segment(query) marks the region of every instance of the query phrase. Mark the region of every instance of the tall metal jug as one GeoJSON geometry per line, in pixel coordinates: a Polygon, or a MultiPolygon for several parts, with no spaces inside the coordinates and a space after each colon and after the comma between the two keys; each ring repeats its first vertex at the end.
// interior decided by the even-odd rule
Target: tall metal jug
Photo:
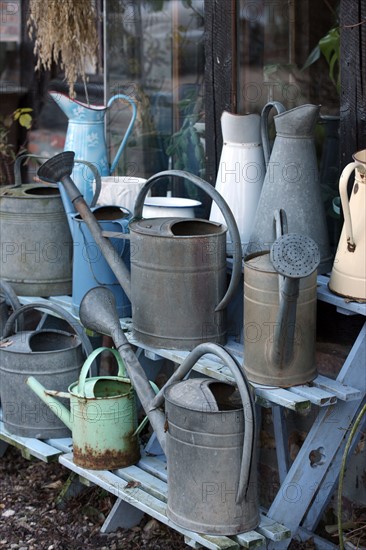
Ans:
{"type": "Polygon", "coordinates": [[[366,149],[354,153],[353,157],[354,161],[345,167],[340,177],[339,188],[344,218],[344,224],[338,246],[329,283],[329,289],[335,293],[357,301],[366,301],[366,229],[365,225],[366,215],[366,149]],[[350,198],[348,200],[347,186],[349,178],[355,171],[355,179],[350,198]]]}
{"type": "MultiPolygon", "coordinates": [[[[243,255],[248,244],[265,174],[265,167],[260,128],[261,117],[257,114],[238,115],[224,111],[221,117],[221,124],[223,144],[215,187],[230,207],[238,226],[243,255]]],[[[224,219],[221,211],[217,204],[213,201],[210,214],[210,220],[220,223],[224,223],[224,219]]],[[[227,255],[233,255],[233,247],[230,234],[227,234],[227,255]]]]}
{"type": "MultiPolygon", "coordinates": [[[[131,97],[120,94],[111,97],[106,106],[89,105],[73,99],[64,94],[54,91],[49,91],[50,95],[69,119],[64,150],[75,151],[75,157],[93,163],[97,168],[101,176],[109,176],[114,172],[136,119],[136,106],[131,97]],[[130,104],[132,108],[131,118],[126,131],[111,165],[109,165],[107,147],[105,137],[105,116],[108,109],[116,99],[122,99],[130,104]]],[[[76,165],[72,173],[74,182],[81,191],[89,206],[93,198],[93,182],[94,176],[90,169],[83,166],[76,165]]]]}
{"type": "MultiPolygon", "coordinates": [[[[325,213],[320,188],[314,138],[315,125],[319,116],[320,106],[305,104],[281,113],[274,116],[276,135],[270,157],[266,154],[269,150],[268,135],[265,125],[263,125],[262,137],[267,166],[267,170],[254,221],[247,254],[269,250],[275,239],[275,231],[273,223],[273,211],[277,209],[285,209],[289,226],[292,232],[308,236],[316,242],[320,251],[320,262],[317,273],[325,273],[330,271],[332,264],[332,256],[330,250],[325,213]]],[[[263,108],[268,116],[272,104],[270,103],[263,108]]]]}

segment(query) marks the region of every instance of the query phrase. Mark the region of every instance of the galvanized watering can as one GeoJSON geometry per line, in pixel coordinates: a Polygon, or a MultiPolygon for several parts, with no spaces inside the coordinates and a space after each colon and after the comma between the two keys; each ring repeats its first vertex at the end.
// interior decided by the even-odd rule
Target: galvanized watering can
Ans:
{"type": "Polygon", "coordinates": [[[0,343],[0,393],[3,411],[3,420],[5,428],[8,432],[25,437],[32,437],[42,439],[64,437],[71,435],[69,429],[44,405],[37,399],[32,391],[26,386],[25,381],[29,376],[34,375],[47,386],[51,386],[57,390],[61,390],[68,386],[78,375],[85,356],[92,352],[92,346],[80,323],[58,305],[40,302],[35,302],[20,307],[10,316],[5,326],[3,337],[0,343]],[[68,322],[76,334],[62,330],[50,329],[39,329],[14,333],[13,328],[15,323],[27,310],[40,308],[52,312],[68,322]]]}
{"type": "Polygon", "coordinates": [[[74,462],[79,466],[90,469],[115,469],[125,467],[137,463],[140,457],[138,434],[144,424],[138,428],[135,393],[130,381],[125,375],[125,367],[117,350],[102,347],[93,351],[81,368],[79,379],[68,387],[68,392],[47,390],[35,377],[29,377],[26,382],[42,401],[47,404],[58,417],[72,432],[74,462]],[[102,352],[107,349],[114,355],[118,365],[118,376],[104,376],[87,378],[87,374],[94,359],[102,352]],[[54,397],[70,398],[70,410],[69,410],[54,397]]]}
{"type": "Polygon", "coordinates": [[[0,227],[1,251],[0,268],[1,276],[4,280],[9,282],[17,295],[38,296],[48,296],[70,294],[72,281],[71,265],[72,251],[72,240],[58,185],[45,185],[41,183],[21,183],[20,166],[24,159],[32,155],[22,155],[15,160],[15,185],[0,188],[0,227]]]}
{"type": "Polygon", "coordinates": [[[330,290],[349,299],[362,302],[366,302],[366,149],[353,154],[354,162],[347,165],[342,172],[339,183],[339,188],[344,220],[344,224],[338,245],[329,283],[330,290]],[[349,200],[347,191],[348,181],[353,172],[355,172],[355,179],[349,200]]]}
{"type": "Polygon", "coordinates": [[[237,363],[225,349],[213,343],[199,344],[185,359],[161,390],[155,395],[138,360],[121,329],[112,292],[105,288],[99,287],[90,290],[84,297],[80,306],[80,318],[84,326],[99,333],[110,335],[124,362],[128,374],[167,458],[168,476],[168,495],[167,514],[170,519],[182,527],[204,533],[227,535],[255,529],[259,522],[256,477],[254,407],[252,397],[244,375],[237,363]],[[199,359],[206,354],[213,354],[231,370],[240,395],[239,405],[234,398],[234,387],[228,384],[202,379],[181,381],[191,370],[199,359]],[[165,415],[160,408],[165,399],[165,415]]]}
{"type": "Polygon", "coordinates": [[[74,156],[72,152],[64,152],[52,158],[39,169],[38,174],[41,179],[50,182],[60,181],[78,212],[87,225],[93,237],[132,304],[132,315],[136,339],[145,344],[158,348],[191,349],[199,343],[209,341],[223,344],[226,339],[226,325],[225,308],[233,296],[241,277],[241,261],[240,238],[235,220],[226,203],[210,184],[190,173],[179,171],[165,171],[152,176],[141,190],[136,200],[134,212],[135,221],[129,223],[131,254],[131,274],[114,250],[71,178],[74,156]],[[237,252],[233,259],[233,268],[230,283],[227,289],[226,243],[226,226],[200,219],[166,218],[141,219],[144,198],[157,179],[171,176],[185,178],[204,190],[220,205],[237,252]]]}
{"type": "Polygon", "coordinates": [[[320,260],[319,250],[315,242],[308,236],[288,233],[285,211],[275,211],[277,237],[269,252],[258,253],[247,257],[244,263],[244,369],[249,380],[259,384],[284,387],[301,384],[311,381],[317,374],[315,364],[317,283],[316,269],[320,260]]]}
{"type": "MultiPolygon", "coordinates": [[[[69,119],[64,149],[74,151],[76,158],[80,158],[90,162],[95,166],[101,176],[109,176],[114,172],[134,124],[137,111],[135,103],[131,97],[122,94],[118,94],[111,97],[106,106],[89,105],[71,98],[64,94],[50,90],[49,94],[69,119]],[[132,114],[124,136],[120,144],[114,159],[110,167],[105,136],[105,118],[107,111],[118,98],[126,101],[132,106],[132,114]]],[[[73,178],[77,186],[81,191],[86,201],[90,205],[93,198],[93,190],[92,186],[94,177],[91,171],[76,165],[73,171],[73,178]]]]}
{"type": "MultiPolygon", "coordinates": [[[[322,201],[315,147],[314,132],[319,115],[320,107],[312,104],[305,104],[280,113],[274,116],[276,135],[270,155],[270,146],[268,140],[268,126],[263,117],[262,132],[263,147],[267,169],[254,221],[249,245],[247,251],[247,255],[262,251],[268,251],[276,238],[272,221],[274,209],[285,209],[289,225],[294,233],[309,236],[317,243],[320,253],[319,273],[326,273],[330,271],[332,264],[332,257],[330,249],[324,206],[322,201]]],[[[263,110],[267,117],[271,109],[276,103],[268,103],[263,110]]]]}

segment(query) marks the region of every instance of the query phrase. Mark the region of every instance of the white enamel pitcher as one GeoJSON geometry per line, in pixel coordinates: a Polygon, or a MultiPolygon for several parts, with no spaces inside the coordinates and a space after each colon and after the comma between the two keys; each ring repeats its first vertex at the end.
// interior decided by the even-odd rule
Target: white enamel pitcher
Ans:
{"type": "Polygon", "coordinates": [[[344,223],[333,266],[329,283],[329,289],[335,293],[356,301],[366,302],[366,229],[365,225],[366,213],[366,149],[354,153],[353,157],[354,161],[347,165],[342,172],[339,183],[339,189],[344,219],[344,223]],[[355,179],[349,200],[347,190],[349,178],[355,172],[355,179]]]}

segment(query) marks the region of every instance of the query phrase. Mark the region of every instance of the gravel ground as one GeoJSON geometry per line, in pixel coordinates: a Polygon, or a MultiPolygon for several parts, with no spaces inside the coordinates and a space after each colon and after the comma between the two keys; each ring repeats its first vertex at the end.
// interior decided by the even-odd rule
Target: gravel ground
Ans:
{"type": "Polygon", "coordinates": [[[144,516],[139,526],[129,530],[121,529],[111,534],[100,534],[100,528],[114,503],[115,497],[97,487],[87,488],[78,496],[70,499],[65,507],[56,506],[57,498],[70,472],[57,462],[46,464],[39,460],[29,461],[23,458],[18,450],[9,446],[0,462],[0,550],[85,550],[90,549],[107,550],[134,550],[138,549],[155,550],[181,550],[189,548],[180,534],[148,516],[144,516]]]}

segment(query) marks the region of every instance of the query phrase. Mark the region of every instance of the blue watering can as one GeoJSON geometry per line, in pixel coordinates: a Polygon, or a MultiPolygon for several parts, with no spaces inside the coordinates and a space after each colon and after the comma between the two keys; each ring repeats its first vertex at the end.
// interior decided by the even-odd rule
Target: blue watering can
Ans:
{"type": "MultiPolygon", "coordinates": [[[[136,118],[137,110],[134,101],[129,97],[123,94],[118,94],[111,97],[106,106],[90,105],[85,104],[57,91],[50,91],[49,94],[69,119],[64,150],[75,151],[75,157],[93,163],[101,176],[109,176],[114,172],[132,129],[136,118]],[[108,109],[116,99],[121,99],[131,104],[132,112],[129,124],[112,163],[109,166],[107,147],[105,136],[105,115],[108,109]]],[[[87,202],[90,206],[93,198],[93,184],[94,176],[90,169],[76,164],[73,170],[72,176],[75,183],[87,202]]]]}

